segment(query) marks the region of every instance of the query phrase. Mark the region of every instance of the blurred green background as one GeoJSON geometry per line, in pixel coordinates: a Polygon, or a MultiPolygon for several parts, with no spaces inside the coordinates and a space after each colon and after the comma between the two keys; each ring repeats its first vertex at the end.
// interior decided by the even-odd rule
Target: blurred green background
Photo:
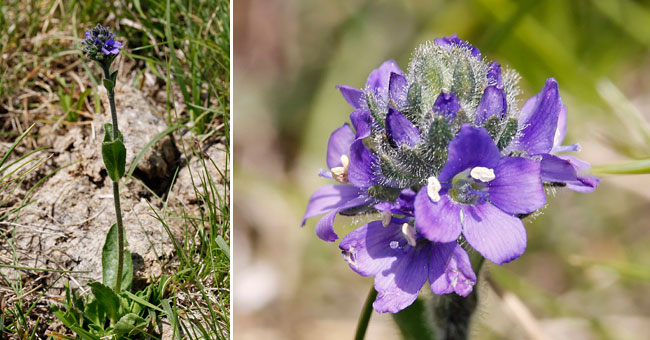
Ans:
{"type": "MultiPolygon", "coordinates": [[[[584,150],[577,156],[597,166],[650,156],[650,3],[639,1],[582,0],[576,1],[548,0],[524,1],[498,0],[455,1],[239,0],[234,3],[234,227],[234,333],[237,339],[352,339],[358,314],[373,279],[357,276],[341,258],[337,245],[320,241],[313,232],[317,217],[300,230],[300,221],[311,192],[329,182],[316,174],[324,166],[328,134],[347,120],[351,109],[335,88],[338,83],[363,88],[368,73],[386,59],[394,59],[406,71],[412,50],[423,42],[454,33],[481,49],[484,56],[515,68],[522,75],[520,103],[540,90],[548,76],[558,79],[563,100],[569,111],[568,143],[579,142],[584,150]]],[[[485,283],[478,286],[481,302],[472,330],[474,339],[648,339],[650,324],[650,175],[605,176],[594,194],[580,194],[565,190],[549,193],[549,203],[542,213],[526,222],[529,238],[528,251],[519,260],[501,267],[492,264],[487,268],[501,294],[485,283]]],[[[374,314],[367,339],[399,339],[399,334],[390,316],[374,314]]],[[[362,224],[360,219],[338,217],[335,227],[340,236],[362,224]]]]}

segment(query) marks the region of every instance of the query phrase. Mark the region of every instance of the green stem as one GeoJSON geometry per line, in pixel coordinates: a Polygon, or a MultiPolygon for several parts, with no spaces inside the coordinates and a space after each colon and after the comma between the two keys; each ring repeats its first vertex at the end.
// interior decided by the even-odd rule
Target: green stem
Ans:
{"type": "MultiPolygon", "coordinates": [[[[119,186],[118,182],[113,182],[113,196],[117,222],[118,242],[118,259],[116,275],[116,281],[114,289],[115,293],[119,294],[121,290],[121,285],[124,256],[124,229],[121,212],[120,199],[119,186]]],[[[117,115],[114,97],[114,89],[109,89],[108,93],[108,97],[110,105],[112,121],[112,128],[113,140],[118,139],[119,133],[117,115]]],[[[102,67],[106,78],[110,80],[110,73],[109,66],[106,65],[102,67]]]]}
{"type": "Polygon", "coordinates": [[[366,300],[361,314],[358,321],[356,333],[354,340],[363,340],[365,336],[372,312],[372,305],[377,295],[377,291],[372,286],[366,300]]]}

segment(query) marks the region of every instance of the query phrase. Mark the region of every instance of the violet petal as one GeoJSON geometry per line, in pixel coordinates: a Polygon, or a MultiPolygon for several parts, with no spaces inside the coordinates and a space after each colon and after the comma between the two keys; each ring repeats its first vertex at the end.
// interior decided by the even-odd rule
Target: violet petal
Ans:
{"type": "Polygon", "coordinates": [[[473,270],[468,256],[465,250],[455,242],[445,243],[437,243],[433,245],[430,253],[429,270],[429,280],[431,288],[434,293],[439,295],[454,292],[461,296],[467,296],[472,290],[477,278],[473,270]]]}
{"type": "Polygon", "coordinates": [[[544,206],[546,202],[546,197],[540,173],[540,162],[534,160],[517,157],[504,157],[494,169],[495,178],[488,183],[489,199],[492,203],[505,212],[512,214],[525,214],[533,212],[544,206]]]}
{"type": "Polygon", "coordinates": [[[390,107],[386,117],[386,131],[389,141],[395,148],[405,144],[412,147],[419,143],[421,139],[420,132],[402,113],[390,107]]]}
{"type": "Polygon", "coordinates": [[[332,132],[328,140],[327,155],[327,164],[329,169],[336,167],[342,166],[341,159],[341,155],[349,155],[350,151],[350,147],[355,138],[355,134],[347,123],[344,123],[343,125],[332,132]]]}
{"type": "Polygon", "coordinates": [[[449,242],[454,241],[460,236],[462,227],[461,225],[460,214],[461,209],[460,205],[450,200],[447,195],[442,195],[439,202],[434,202],[428,197],[426,185],[418,193],[415,200],[415,215],[417,231],[423,236],[429,240],[435,242],[449,242]]]}
{"type": "Polygon", "coordinates": [[[468,205],[463,207],[464,218],[463,219],[463,234],[469,244],[487,259],[499,265],[514,260],[524,253],[526,246],[526,232],[520,219],[512,216],[502,211],[498,208],[488,203],[485,203],[474,206],[468,205]]]}
{"type": "Polygon", "coordinates": [[[497,147],[487,132],[484,128],[477,128],[465,123],[461,128],[459,133],[450,143],[448,147],[449,150],[447,163],[443,168],[438,178],[441,183],[450,181],[455,175],[467,169],[478,166],[490,168],[494,168],[498,163],[501,156],[497,147]]]}

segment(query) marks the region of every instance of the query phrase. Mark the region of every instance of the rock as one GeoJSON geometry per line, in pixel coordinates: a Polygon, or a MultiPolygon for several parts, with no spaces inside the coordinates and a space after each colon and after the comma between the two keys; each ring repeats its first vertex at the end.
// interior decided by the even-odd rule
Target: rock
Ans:
{"type": "MultiPolygon", "coordinates": [[[[126,164],[128,169],[140,152],[147,144],[168,127],[164,118],[160,115],[155,113],[153,104],[139,91],[127,85],[118,85],[115,89],[116,106],[118,110],[118,126],[124,137],[124,141],[127,151],[126,164]]],[[[171,179],[175,171],[180,154],[171,134],[168,134],[149,148],[138,163],[134,176],[142,180],[159,195],[163,194],[168,188],[171,179]]],[[[105,89],[100,92],[106,114],[106,122],[110,122],[110,108],[105,89]]],[[[104,132],[102,124],[101,133],[102,139],[104,132]]]]}
{"type": "Polygon", "coordinates": [[[229,177],[230,171],[225,146],[221,144],[213,144],[206,149],[203,153],[203,161],[198,156],[192,156],[187,165],[181,169],[179,173],[172,189],[172,193],[178,198],[187,203],[195,203],[198,199],[193,185],[197,187],[199,195],[204,195],[205,193],[202,183],[202,178],[205,182],[207,172],[215,186],[216,191],[225,201],[229,201],[229,193],[226,189],[225,184],[229,177]]]}

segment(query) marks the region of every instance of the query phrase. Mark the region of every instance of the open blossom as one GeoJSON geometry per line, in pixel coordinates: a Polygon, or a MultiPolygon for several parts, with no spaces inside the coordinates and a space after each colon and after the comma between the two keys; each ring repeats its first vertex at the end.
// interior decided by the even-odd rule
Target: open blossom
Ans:
{"type": "Polygon", "coordinates": [[[339,239],[332,228],[336,214],[380,213],[381,217],[358,228],[344,237],[339,246],[351,268],[362,276],[373,276],[378,295],[373,305],[375,311],[396,313],[412,303],[427,280],[434,294],[454,293],[467,297],[477,280],[467,252],[476,252],[498,265],[514,260],[525,252],[527,239],[522,217],[535,212],[546,204],[544,184],[564,187],[581,192],[592,192],[599,183],[598,178],[588,174],[589,165],[566,153],[579,151],[579,145],[562,145],[566,133],[567,111],[561,100],[557,82],[550,77],[540,92],[519,108],[515,99],[520,93],[517,73],[496,63],[484,60],[477,48],[453,35],[421,46],[415,51],[406,74],[392,61],[387,61],[371,73],[363,89],[342,85],[337,87],[354,111],[349,115],[352,126],[345,124],[333,132],[328,143],[327,158],[328,171],[321,171],[321,175],[339,183],[320,188],[311,197],[303,220],[323,214],[316,227],[317,236],[329,242],[339,239]]]}

